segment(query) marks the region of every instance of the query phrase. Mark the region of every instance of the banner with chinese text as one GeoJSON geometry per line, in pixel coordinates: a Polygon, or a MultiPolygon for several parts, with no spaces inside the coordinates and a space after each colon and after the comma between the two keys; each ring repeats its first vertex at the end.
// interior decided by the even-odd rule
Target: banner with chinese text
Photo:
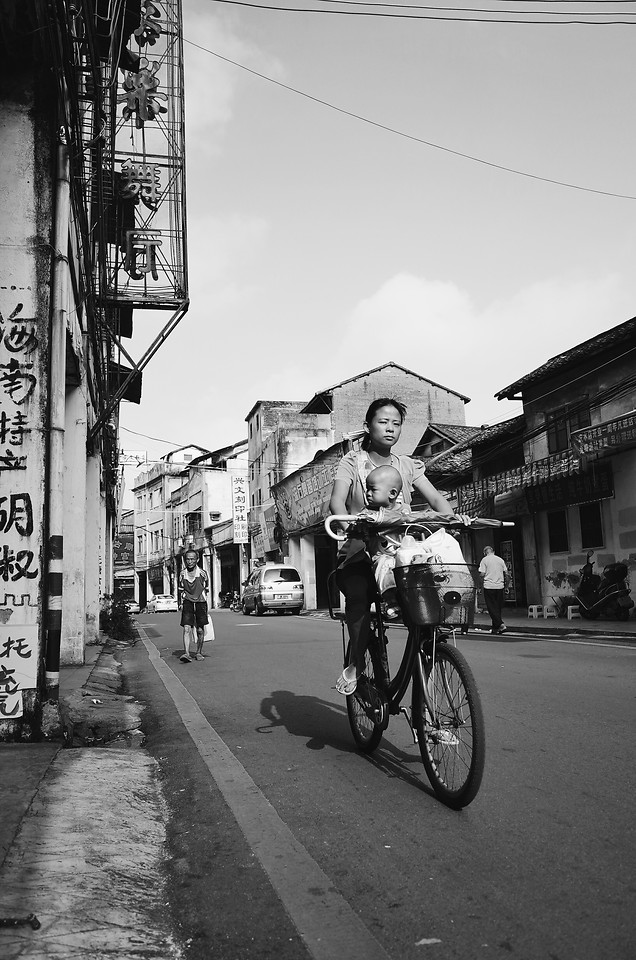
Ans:
{"type": "Polygon", "coordinates": [[[248,484],[246,476],[242,476],[232,475],[232,505],[233,527],[233,542],[239,544],[247,544],[249,541],[248,524],[248,484]]]}

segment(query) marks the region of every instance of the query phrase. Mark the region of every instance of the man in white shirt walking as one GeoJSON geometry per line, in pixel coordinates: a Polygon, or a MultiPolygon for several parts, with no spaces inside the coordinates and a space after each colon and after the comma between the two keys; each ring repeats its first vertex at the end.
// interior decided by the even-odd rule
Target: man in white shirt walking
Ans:
{"type": "Polygon", "coordinates": [[[491,633],[496,634],[502,634],[507,631],[502,618],[504,592],[510,580],[510,575],[505,561],[495,553],[493,547],[487,545],[484,549],[484,555],[479,567],[479,572],[482,576],[484,599],[492,622],[491,633]]]}

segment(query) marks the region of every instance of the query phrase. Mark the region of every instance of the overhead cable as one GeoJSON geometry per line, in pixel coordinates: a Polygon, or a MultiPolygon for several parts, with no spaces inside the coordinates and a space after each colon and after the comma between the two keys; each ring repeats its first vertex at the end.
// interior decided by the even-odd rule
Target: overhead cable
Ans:
{"type": "MultiPolygon", "coordinates": [[[[214,0],[224,4],[271,11],[338,16],[363,17],[377,17],[382,18],[458,22],[546,25],[590,25],[594,26],[635,25],[636,20],[592,20],[586,19],[554,20],[517,19],[509,14],[524,18],[539,16],[567,17],[598,17],[621,16],[616,12],[569,12],[547,11],[535,12],[519,10],[492,10],[480,8],[409,6],[387,4],[388,8],[394,6],[404,9],[430,10],[463,13],[487,13],[493,15],[487,18],[476,16],[444,16],[428,13],[398,13],[374,10],[373,6],[386,6],[377,4],[360,4],[366,8],[353,10],[316,7],[297,7],[251,2],[247,0],[214,0]]],[[[327,0],[333,5],[346,0],[327,0]]]]}
{"type": "Polygon", "coordinates": [[[621,199],[636,200],[636,196],[598,189],[542,176],[483,159],[422,138],[374,120],[307,93],[257,71],[237,61],[222,55],[184,37],[185,43],[249,73],[304,98],[374,127],[397,136],[488,167],[530,179],[584,192],[621,199]]]}

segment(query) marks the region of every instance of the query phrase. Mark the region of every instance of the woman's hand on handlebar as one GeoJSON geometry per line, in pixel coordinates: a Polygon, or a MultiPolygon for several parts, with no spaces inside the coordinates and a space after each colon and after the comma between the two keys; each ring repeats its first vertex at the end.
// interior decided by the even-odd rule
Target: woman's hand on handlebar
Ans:
{"type": "Polygon", "coordinates": [[[457,520],[461,521],[462,525],[466,526],[470,526],[472,523],[474,518],[471,517],[465,514],[460,514],[456,513],[455,516],[457,520]]]}

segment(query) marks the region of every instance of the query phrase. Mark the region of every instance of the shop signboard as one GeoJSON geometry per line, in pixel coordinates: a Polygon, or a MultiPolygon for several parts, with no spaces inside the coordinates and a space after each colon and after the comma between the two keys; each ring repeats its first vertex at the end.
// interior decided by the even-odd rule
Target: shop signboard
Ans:
{"type": "Polygon", "coordinates": [[[134,536],[132,531],[119,533],[113,542],[113,559],[115,568],[129,567],[133,565],[134,545],[134,536]]]}
{"type": "Polygon", "coordinates": [[[163,565],[158,565],[154,566],[151,566],[148,571],[148,579],[154,583],[158,582],[163,583],[163,565]]]}
{"type": "Polygon", "coordinates": [[[511,540],[501,541],[499,548],[500,555],[506,564],[510,574],[510,580],[509,585],[505,591],[505,602],[516,603],[517,599],[513,544],[511,540]]]}
{"type": "Polygon", "coordinates": [[[268,552],[277,549],[278,545],[275,538],[275,534],[277,517],[276,507],[272,505],[265,508],[261,516],[261,520],[264,548],[268,552]]]}
{"type": "Polygon", "coordinates": [[[233,529],[233,542],[236,544],[246,544],[249,542],[248,519],[248,484],[246,476],[238,475],[233,475],[231,479],[232,481],[232,507],[233,529]]]}
{"type": "Polygon", "coordinates": [[[306,465],[273,488],[273,493],[282,528],[289,534],[321,523],[329,513],[329,503],[338,464],[342,456],[342,445],[338,444],[336,449],[331,448],[328,458],[323,458],[306,465]]]}
{"type": "Polygon", "coordinates": [[[599,424],[571,432],[571,440],[573,451],[580,456],[590,455],[627,449],[636,446],[636,410],[599,424]]]}

